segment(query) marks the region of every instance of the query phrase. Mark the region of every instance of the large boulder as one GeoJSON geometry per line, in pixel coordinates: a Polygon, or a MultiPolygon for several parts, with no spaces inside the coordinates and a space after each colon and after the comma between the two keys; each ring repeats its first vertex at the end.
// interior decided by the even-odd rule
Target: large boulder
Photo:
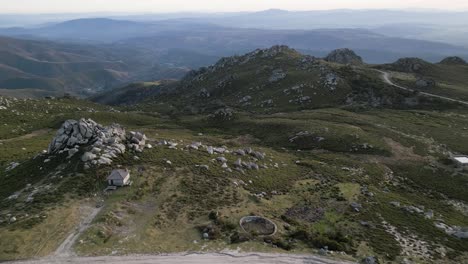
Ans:
{"type": "Polygon", "coordinates": [[[67,148],[72,148],[77,145],[81,145],[86,144],[98,137],[100,131],[104,130],[104,128],[92,120],[90,119],[80,119],[79,121],[73,120],[68,120],[63,123],[61,127],[58,131],[55,137],[50,144],[48,149],[48,153],[51,154],[56,153],[67,148]]]}
{"type": "Polygon", "coordinates": [[[61,153],[65,151],[69,154],[69,158],[80,151],[81,148],[84,152],[80,159],[85,163],[85,167],[88,168],[92,165],[111,165],[112,159],[126,152],[126,144],[131,149],[140,152],[145,148],[147,139],[143,133],[139,132],[132,132],[127,136],[125,131],[120,125],[115,124],[105,127],[90,119],[81,119],[79,120],[68,120],[64,122],[53,139],[49,146],[48,153],[51,154],[61,153]]]}
{"type": "Polygon", "coordinates": [[[326,61],[331,62],[342,64],[346,64],[357,65],[363,64],[363,61],[361,57],[357,55],[354,51],[346,48],[342,49],[338,49],[334,50],[328,54],[325,58],[326,61]]]}

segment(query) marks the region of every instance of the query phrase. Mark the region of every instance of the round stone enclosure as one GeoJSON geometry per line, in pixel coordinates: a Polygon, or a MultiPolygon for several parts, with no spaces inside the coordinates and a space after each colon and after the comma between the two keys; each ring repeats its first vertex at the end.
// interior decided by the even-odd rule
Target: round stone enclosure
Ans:
{"type": "Polygon", "coordinates": [[[277,230],[277,228],[276,224],[272,221],[266,218],[259,216],[246,216],[242,218],[241,217],[240,224],[241,228],[246,232],[253,235],[266,236],[275,234],[277,230]]]}

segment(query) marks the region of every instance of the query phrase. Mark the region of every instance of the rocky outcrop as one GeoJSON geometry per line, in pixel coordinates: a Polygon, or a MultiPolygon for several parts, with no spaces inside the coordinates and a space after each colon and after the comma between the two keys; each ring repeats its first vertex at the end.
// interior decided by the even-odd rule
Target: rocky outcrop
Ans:
{"type": "MultiPolygon", "coordinates": [[[[190,83],[200,81],[206,80],[209,76],[218,71],[225,71],[230,68],[239,65],[245,64],[254,59],[259,58],[273,58],[282,54],[299,54],[296,50],[292,49],[287,46],[281,45],[276,45],[266,49],[258,49],[252,52],[246,54],[242,56],[238,56],[226,57],[222,58],[215,64],[208,67],[203,67],[196,71],[193,71],[186,75],[183,81],[186,85],[186,86],[190,86],[190,83]]],[[[217,85],[223,87],[228,80],[224,80],[224,81],[217,85]]],[[[282,74],[277,75],[282,77],[282,74]]],[[[230,78],[231,80],[237,78],[230,78]]]]}
{"type": "Polygon", "coordinates": [[[50,144],[48,151],[49,155],[59,154],[67,152],[69,158],[78,153],[80,148],[85,152],[81,157],[81,161],[84,162],[84,167],[88,168],[94,165],[110,165],[113,159],[122,154],[128,149],[141,153],[146,146],[147,137],[142,133],[138,132],[131,132],[127,135],[125,129],[118,124],[113,124],[109,126],[105,127],[90,119],[80,119],[79,121],[73,120],[69,120],[65,121],[50,144]]]}
{"type": "Polygon", "coordinates": [[[0,110],[7,110],[10,106],[10,100],[7,98],[0,96],[0,110]]]}
{"type": "Polygon", "coordinates": [[[401,72],[416,73],[420,73],[426,68],[430,65],[430,63],[418,58],[402,58],[396,61],[396,62],[389,65],[391,70],[399,71],[401,72]]]}
{"type": "Polygon", "coordinates": [[[274,83],[284,79],[288,75],[281,69],[277,69],[275,70],[274,70],[268,80],[270,84],[271,83],[274,83]]]}
{"type": "Polygon", "coordinates": [[[467,65],[467,62],[462,58],[455,56],[451,56],[453,57],[449,57],[445,58],[439,62],[439,64],[452,65],[467,65]]]}
{"type": "Polygon", "coordinates": [[[357,55],[354,51],[346,48],[342,49],[340,49],[334,50],[325,57],[325,61],[332,62],[341,64],[345,64],[358,65],[363,64],[363,61],[361,57],[357,55]]]}
{"type": "Polygon", "coordinates": [[[48,149],[48,153],[51,154],[55,153],[66,148],[71,148],[77,145],[83,145],[96,140],[101,134],[104,130],[104,128],[92,120],[90,119],[80,119],[79,121],[73,120],[69,120],[65,121],[50,144],[48,149]]]}
{"type": "Polygon", "coordinates": [[[217,110],[212,114],[209,115],[208,118],[215,121],[229,121],[234,119],[234,111],[230,108],[223,108],[217,110]]]}
{"type": "Polygon", "coordinates": [[[419,77],[415,83],[415,85],[419,88],[430,88],[435,86],[436,84],[435,80],[429,78],[419,77]]]}
{"type": "Polygon", "coordinates": [[[209,98],[211,95],[209,91],[205,88],[202,88],[199,92],[199,97],[205,98],[209,98]]]}

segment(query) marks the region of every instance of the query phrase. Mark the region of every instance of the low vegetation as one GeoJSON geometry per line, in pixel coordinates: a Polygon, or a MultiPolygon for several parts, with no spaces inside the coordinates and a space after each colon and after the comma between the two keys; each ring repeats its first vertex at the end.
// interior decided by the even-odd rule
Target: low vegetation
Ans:
{"type": "MultiPolygon", "coordinates": [[[[290,108],[288,99],[266,110],[254,99],[252,104],[243,106],[238,100],[246,96],[246,81],[242,76],[252,77],[250,71],[261,63],[268,64],[270,60],[256,60],[261,51],[246,62],[230,88],[205,91],[216,98],[222,98],[234,111],[223,112],[223,118],[215,118],[199,97],[193,106],[199,109],[190,114],[178,107],[184,98],[173,101],[146,101],[141,104],[114,108],[74,99],[12,100],[6,110],[0,110],[0,116],[4,122],[0,128],[0,259],[12,259],[46,255],[52,252],[80,220],[79,210],[87,210],[97,202],[102,209],[91,225],[78,239],[74,251],[83,255],[173,252],[188,251],[219,251],[227,248],[251,251],[317,253],[350,260],[359,260],[373,255],[382,262],[400,262],[407,258],[424,263],[464,263],[468,246],[468,241],[445,232],[440,226],[455,228],[468,226],[466,214],[468,174],[456,168],[450,159],[450,154],[468,154],[468,110],[452,105],[431,110],[426,105],[409,107],[398,104],[371,106],[366,100],[343,105],[332,99],[330,104],[303,108],[297,105],[290,108]],[[105,126],[117,121],[128,130],[145,132],[149,146],[140,152],[130,150],[112,160],[112,166],[106,165],[85,169],[80,158],[85,150],[68,159],[66,153],[50,155],[43,152],[63,120],[89,117],[105,126]],[[104,193],[106,175],[119,166],[130,170],[132,185],[104,193]],[[271,220],[276,226],[276,234],[264,232],[269,226],[249,226],[247,233],[238,223],[244,216],[258,216],[271,220]],[[230,151],[211,155],[209,147],[221,147],[230,151]],[[154,111],[168,103],[174,106],[171,111],[154,111]],[[242,151],[259,153],[241,155],[242,151]],[[50,227],[60,221],[58,229],[50,227]]],[[[356,82],[351,81],[336,88],[365,97],[366,86],[357,85],[362,82],[377,88],[377,76],[360,68],[367,76],[356,82]]],[[[214,75],[193,83],[197,88],[187,98],[199,96],[200,88],[219,81],[221,72],[214,70],[214,75]]],[[[266,90],[280,93],[294,84],[285,82],[302,79],[302,73],[288,71],[292,76],[266,90]]],[[[372,98],[405,98],[384,85],[374,91],[372,98]]],[[[350,74],[348,67],[320,61],[344,77],[350,74]]],[[[290,49],[280,53],[294,64],[299,55],[290,49]]],[[[236,65],[247,56],[224,61],[236,65]]],[[[175,94],[167,93],[161,97],[169,100],[175,94]]],[[[259,81],[270,77],[259,74],[259,81]]]]}

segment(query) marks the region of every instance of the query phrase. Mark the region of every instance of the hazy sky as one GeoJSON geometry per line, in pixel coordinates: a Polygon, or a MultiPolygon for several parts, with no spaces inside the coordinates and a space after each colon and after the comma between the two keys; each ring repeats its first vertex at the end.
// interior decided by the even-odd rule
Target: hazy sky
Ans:
{"type": "Polygon", "coordinates": [[[337,9],[342,8],[352,8],[356,9],[371,8],[390,8],[394,9],[407,8],[428,8],[458,10],[468,10],[468,0],[0,0],[1,7],[0,13],[45,13],[68,12],[167,12],[190,11],[250,11],[263,10],[273,8],[292,10],[337,9]]]}

